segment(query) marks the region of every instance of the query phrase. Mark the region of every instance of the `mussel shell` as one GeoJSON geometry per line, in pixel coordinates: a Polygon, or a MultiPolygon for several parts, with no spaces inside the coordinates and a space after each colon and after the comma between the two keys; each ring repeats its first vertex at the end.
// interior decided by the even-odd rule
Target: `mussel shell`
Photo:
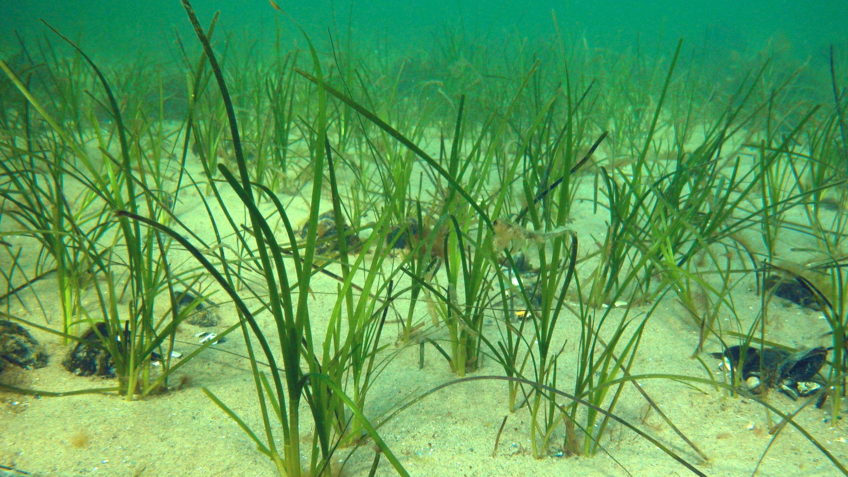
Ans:
{"type": "Polygon", "coordinates": [[[16,323],[6,320],[0,320],[0,370],[4,367],[5,362],[27,369],[44,367],[47,363],[47,356],[38,342],[24,327],[16,323]]]}
{"type": "Polygon", "coordinates": [[[726,358],[737,371],[741,369],[742,373],[742,379],[747,380],[750,376],[765,377],[775,374],[783,362],[790,356],[789,352],[780,349],[770,348],[765,348],[761,350],[753,347],[731,346],[726,349],[723,353],[713,353],[713,356],[719,358],[726,358]],[[740,364],[740,360],[743,354],[744,349],[744,363],[740,364]]]}
{"type": "Polygon", "coordinates": [[[781,363],[778,370],[779,376],[783,379],[789,379],[798,382],[810,381],[818,374],[826,361],[827,357],[827,349],[823,347],[818,347],[811,349],[797,352],[790,355],[781,363]]]}

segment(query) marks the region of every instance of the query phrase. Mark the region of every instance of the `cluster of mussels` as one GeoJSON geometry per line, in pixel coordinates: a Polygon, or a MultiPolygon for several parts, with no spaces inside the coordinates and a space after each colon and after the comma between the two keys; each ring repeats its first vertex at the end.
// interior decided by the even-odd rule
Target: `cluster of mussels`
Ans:
{"type": "Polygon", "coordinates": [[[47,355],[43,350],[36,339],[22,326],[16,323],[6,320],[0,320],[0,373],[4,370],[7,364],[11,364],[26,369],[39,368],[45,366],[48,360],[47,355]]]}
{"type": "MultiPolygon", "coordinates": [[[[827,348],[820,347],[794,352],[776,348],[764,347],[760,349],[750,346],[731,346],[722,353],[711,353],[714,358],[723,359],[725,369],[730,372],[740,373],[749,391],[759,394],[767,389],[775,389],[793,399],[810,396],[818,393],[825,387],[825,382],[819,373],[827,358],[827,348]]],[[[816,405],[821,407],[827,394],[822,392],[816,405]]]]}
{"type": "MultiPolygon", "coordinates": [[[[130,331],[126,328],[120,333],[114,333],[104,321],[95,324],[82,335],[63,363],[67,370],[77,375],[84,376],[98,376],[112,378],[116,376],[115,362],[113,352],[115,351],[120,355],[126,351],[126,344],[130,339],[130,331]]],[[[209,327],[217,325],[219,318],[216,312],[217,305],[188,291],[177,291],[175,293],[177,314],[186,313],[186,323],[203,327],[209,327]]],[[[161,357],[156,353],[152,353],[153,361],[158,361],[161,357]]]]}
{"type": "MultiPolygon", "coordinates": [[[[816,406],[821,408],[828,394],[822,392],[826,384],[820,372],[827,360],[828,348],[818,347],[791,352],[785,349],[747,345],[727,347],[722,353],[710,353],[713,357],[723,360],[723,366],[728,372],[739,373],[749,392],[760,393],[768,389],[775,389],[793,399],[819,394],[816,406]]],[[[813,291],[807,282],[797,279],[789,279],[773,274],[764,280],[764,293],[769,292],[778,297],[814,311],[821,311],[823,307],[822,299],[813,291]]]]}
{"type": "MultiPolygon", "coordinates": [[[[97,322],[77,339],[76,343],[62,363],[68,371],[81,376],[90,376],[115,377],[116,371],[113,353],[123,354],[131,334],[127,328],[116,334],[105,322],[97,322]]],[[[4,370],[8,363],[26,369],[39,368],[45,366],[48,360],[47,355],[36,339],[22,325],[6,320],[0,320],[0,373],[4,370]]],[[[203,327],[215,326],[219,319],[216,311],[216,305],[187,291],[176,292],[177,312],[186,314],[186,321],[191,324],[203,327]]],[[[157,354],[153,353],[154,360],[159,360],[157,354]]],[[[215,338],[214,333],[204,333],[215,338]]]]}

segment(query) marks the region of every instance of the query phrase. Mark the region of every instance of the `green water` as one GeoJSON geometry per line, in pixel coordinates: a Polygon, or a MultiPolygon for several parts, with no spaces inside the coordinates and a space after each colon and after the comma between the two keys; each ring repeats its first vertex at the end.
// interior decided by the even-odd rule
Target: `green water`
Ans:
{"type": "MultiPolygon", "coordinates": [[[[360,39],[386,42],[395,46],[414,45],[425,48],[447,28],[457,28],[475,37],[478,42],[496,42],[508,35],[516,34],[528,38],[549,38],[554,32],[554,14],[561,32],[585,38],[591,47],[619,49],[637,46],[647,50],[667,51],[682,37],[690,47],[717,54],[735,51],[746,53],[760,50],[775,43],[797,57],[820,60],[829,45],[845,45],[847,39],[844,26],[848,18],[848,3],[840,0],[806,2],[757,0],[748,2],[698,0],[684,4],[676,1],[629,2],[609,0],[589,2],[563,1],[422,1],[398,2],[381,0],[369,2],[359,1],[278,2],[280,6],[314,38],[324,40],[330,30],[337,35],[349,28],[360,39]]],[[[45,30],[38,20],[43,18],[73,38],[81,38],[85,48],[105,54],[134,54],[138,50],[153,52],[173,48],[175,33],[185,38],[189,31],[179,0],[153,0],[142,2],[98,0],[93,1],[27,2],[4,0],[0,6],[4,16],[0,29],[0,44],[7,48],[15,44],[14,31],[29,37],[42,35],[45,30]]],[[[207,21],[216,10],[221,12],[222,32],[236,34],[243,39],[265,45],[272,41],[276,23],[287,23],[265,0],[212,1],[200,0],[193,3],[201,19],[207,21]]]]}

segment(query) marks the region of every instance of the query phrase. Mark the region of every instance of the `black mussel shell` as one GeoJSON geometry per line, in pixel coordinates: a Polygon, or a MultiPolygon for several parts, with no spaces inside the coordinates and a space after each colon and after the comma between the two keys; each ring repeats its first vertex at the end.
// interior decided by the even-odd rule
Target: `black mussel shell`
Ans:
{"type": "Polygon", "coordinates": [[[386,235],[386,243],[394,249],[401,249],[410,248],[414,238],[420,237],[421,230],[416,221],[411,219],[405,224],[392,227],[386,235]]]}
{"type": "MultiPolygon", "coordinates": [[[[116,375],[114,359],[108,350],[104,345],[103,340],[110,339],[111,332],[106,322],[99,322],[84,333],[63,363],[67,370],[79,376],[90,376],[94,375],[112,378],[116,375]]],[[[118,350],[123,349],[129,338],[129,330],[123,330],[123,337],[114,337],[118,350]]]]}
{"type": "Polygon", "coordinates": [[[813,291],[802,281],[798,279],[786,278],[776,275],[771,275],[764,280],[764,291],[772,290],[775,295],[803,307],[817,311],[822,311],[822,305],[820,301],[813,291]]]}
{"type": "Polygon", "coordinates": [[[823,347],[819,347],[811,349],[797,352],[790,355],[782,362],[778,371],[781,378],[799,382],[811,381],[820,371],[827,359],[827,349],[823,347]]]}
{"type": "Polygon", "coordinates": [[[798,395],[806,395],[798,389],[798,383],[816,382],[816,376],[826,362],[827,356],[827,348],[819,347],[792,353],[783,349],[771,348],[758,349],[753,347],[733,346],[726,349],[724,353],[710,353],[714,357],[720,359],[726,358],[737,371],[741,369],[742,379],[746,380],[753,376],[757,377],[763,385],[772,388],[780,387],[780,385],[794,387],[798,395]],[[740,360],[744,350],[744,362],[740,367],[740,360]]]}
{"type": "Polygon", "coordinates": [[[187,323],[202,327],[209,327],[216,326],[219,321],[219,317],[215,310],[217,306],[209,301],[195,295],[188,291],[175,291],[175,296],[177,303],[177,311],[178,313],[184,308],[194,305],[194,307],[186,318],[187,323]]]}
{"type": "MultiPolygon", "coordinates": [[[[334,251],[338,251],[338,232],[336,224],[334,211],[330,210],[319,215],[317,219],[317,242],[315,252],[320,255],[324,255],[334,251]]],[[[354,253],[358,251],[361,246],[361,242],[355,231],[346,224],[344,228],[346,236],[346,244],[348,253],[354,253]]],[[[302,238],[306,238],[308,231],[308,222],[298,231],[298,235],[302,238]]]]}
{"type": "Polygon", "coordinates": [[[201,310],[205,307],[203,299],[196,296],[188,291],[175,291],[174,294],[177,301],[177,305],[178,309],[190,306],[194,303],[197,302],[195,309],[197,310],[201,310]]]}
{"type": "Polygon", "coordinates": [[[761,376],[764,374],[774,374],[779,366],[786,358],[790,356],[789,352],[779,349],[769,348],[765,348],[761,350],[753,347],[731,346],[722,353],[711,353],[712,356],[718,359],[727,358],[735,370],[742,370],[742,379],[747,379],[752,376],[761,376]],[[740,367],[740,360],[743,354],[744,348],[744,362],[740,367]]]}
{"type": "Polygon", "coordinates": [[[43,351],[37,340],[22,326],[16,323],[6,320],[0,320],[0,369],[1,371],[7,362],[26,369],[37,368],[44,367],[47,363],[47,355],[43,351]]]}

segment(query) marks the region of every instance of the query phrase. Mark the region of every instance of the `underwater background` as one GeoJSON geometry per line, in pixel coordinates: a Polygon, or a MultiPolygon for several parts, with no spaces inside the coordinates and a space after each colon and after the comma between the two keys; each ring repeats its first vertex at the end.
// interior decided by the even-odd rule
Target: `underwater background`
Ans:
{"type": "MultiPolygon", "coordinates": [[[[562,34],[585,39],[589,47],[669,52],[679,38],[685,39],[687,46],[709,56],[719,65],[728,53],[748,53],[772,48],[804,60],[824,61],[827,46],[846,44],[845,24],[848,19],[848,2],[840,0],[818,1],[763,0],[742,2],[726,0],[666,1],[631,2],[611,0],[587,1],[377,1],[340,1],[278,2],[280,7],[299,23],[314,40],[326,39],[327,33],[340,34],[349,29],[357,40],[378,42],[395,47],[425,47],[446,28],[457,28],[481,42],[494,41],[508,33],[535,40],[549,38],[554,34],[554,14],[562,34]]],[[[15,44],[15,31],[26,37],[41,35],[46,31],[38,20],[43,19],[73,38],[80,38],[84,47],[101,55],[141,53],[154,55],[173,47],[176,32],[186,39],[190,31],[179,2],[175,0],[152,0],[141,2],[103,0],[48,2],[3,0],[3,19],[0,23],[0,41],[8,48],[15,44]]],[[[202,1],[193,4],[201,19],[207,23],[214,11],[220,11],[223,30],[261,44],[271,44],[279,17],[266,0],[202,1]]]]}

